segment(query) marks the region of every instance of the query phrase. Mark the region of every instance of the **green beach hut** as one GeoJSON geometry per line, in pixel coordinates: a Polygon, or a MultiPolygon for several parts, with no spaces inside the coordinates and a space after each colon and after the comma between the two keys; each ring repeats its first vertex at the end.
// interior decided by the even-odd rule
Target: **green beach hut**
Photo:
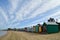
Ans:
{"type": "Polygon", "coordinates": [[[57,23],[59,27],[58,26],[60,32],[60,22],[55,22],[57,23]]]}
{"type": "Polygon", "coordinates": [[[35,32],[39,32],[39,26],[37,24],[35,27],[35,32]]]}
{"type": "Polygon", "coordinates": [[[36,33],[40,32],[39,31],[39,25],[41,24],[37,24],[34,28],[36,33]]]}
{"type": "Polygon", "coordinates": [[[45,32],[50,33],[54,33],[59,32],[58,25],[56,22],[45,22],[43,25],[43,30],[45,30],[45,32]]]}

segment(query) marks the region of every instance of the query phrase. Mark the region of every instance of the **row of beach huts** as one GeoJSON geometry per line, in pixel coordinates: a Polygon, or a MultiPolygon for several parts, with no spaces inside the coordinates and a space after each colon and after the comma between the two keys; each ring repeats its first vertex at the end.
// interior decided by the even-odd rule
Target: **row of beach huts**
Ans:
{"type": "Polygon", "coordinates": [[[8,30],[19,31],[29,32],[34,33],[56,33],[60,31],[60,22],[55,21],[55,19],[54,18],[50,18],[49,20],[48,18],[48,21],[43,23],[42,25],[40,24],[35,25],[30,27],[20,28],[19,29],[13,28],[15,29],[8,28],[8,30]]]}
{"type": "Polygon", "coordinates": [[[60,31],[60,23],[55,21],[54,18],[51,18],[47,21],[49,22],[45,22],[41,25],[42,24],[38,24],[36,25],[31,27],[27,27],[23,28],[23,31],[28,32],[41,33],[56,33],[60,31]]]}

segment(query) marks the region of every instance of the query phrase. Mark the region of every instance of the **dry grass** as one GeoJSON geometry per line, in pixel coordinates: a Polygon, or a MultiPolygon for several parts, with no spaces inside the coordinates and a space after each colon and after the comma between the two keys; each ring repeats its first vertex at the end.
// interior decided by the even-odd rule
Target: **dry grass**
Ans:
{"type": "Polygon", "coordinates": [[[59,33],[49,34],[45,34],[47,35],[43,34],[39,34],[33,33],[22,32],[12,31],[8,31],[8,34],[2,37],[0,37],[0,40],[60,40],[60,31],[59,33]]]}

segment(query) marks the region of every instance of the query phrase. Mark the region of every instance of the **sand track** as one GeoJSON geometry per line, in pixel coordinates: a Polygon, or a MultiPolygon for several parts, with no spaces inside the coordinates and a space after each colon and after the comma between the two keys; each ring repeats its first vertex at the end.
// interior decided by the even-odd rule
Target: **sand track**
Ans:
{"type": "Polygon", "coordinates": [[[58,33],[52,34],[48,34],[44,35],[46,34],[42,34],[30,33],[24,32],[12,31],[8,31],[8,34],[2,37],[0,37],[0,40],[60,40],[60,32],[58,33]]]}

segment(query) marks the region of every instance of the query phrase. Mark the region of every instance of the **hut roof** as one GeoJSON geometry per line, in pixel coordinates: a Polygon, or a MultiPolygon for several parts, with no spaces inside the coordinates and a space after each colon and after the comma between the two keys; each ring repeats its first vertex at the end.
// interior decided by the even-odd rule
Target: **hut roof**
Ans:
{"type": "Polygon", "coordinates": [[[55,22],[45,22],[46,25],[59,25],[55,22]]]}

